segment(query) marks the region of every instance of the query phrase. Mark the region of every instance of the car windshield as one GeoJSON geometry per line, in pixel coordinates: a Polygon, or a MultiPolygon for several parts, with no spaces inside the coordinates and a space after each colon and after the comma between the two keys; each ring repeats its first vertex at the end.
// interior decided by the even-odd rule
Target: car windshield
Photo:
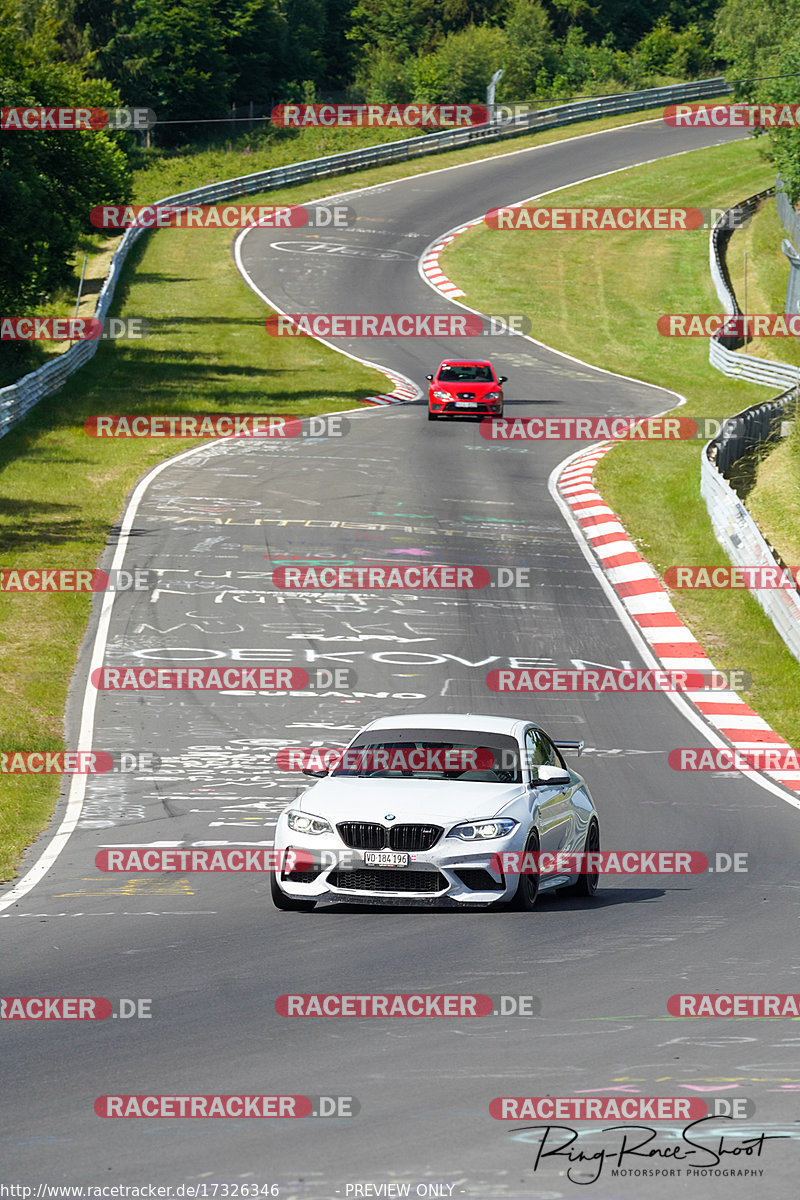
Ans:
{"type": "Polygon", "coordinates": [[[439,382],[493,382],[494,378],[491,369],[488,365],[451,365],[441,368],[438,378],[439,382]]]}
{"type": "Polygon", "coordinates": [[[361,734],[347,750],[331,774],[335,776],[439,780],[457,780],[466,782],[521,783],[519,746],[515,738],[508,735],[470,731],[408,728],[401,730],[377,730],[361,734]]]}

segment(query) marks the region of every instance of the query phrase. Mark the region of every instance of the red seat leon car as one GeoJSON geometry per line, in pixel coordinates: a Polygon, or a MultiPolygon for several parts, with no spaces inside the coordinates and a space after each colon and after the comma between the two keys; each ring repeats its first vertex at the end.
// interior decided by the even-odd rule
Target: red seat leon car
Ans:
{"type": "Polygon", "coordinates": [[[435,420],[442,416],[450,417],[469,416],[503,416],[503,394],[502,385],[508,377],[496,375],[489,360],[445,360],[440,365],[435,375],[425,376],[429,381],[428,420],[435,420]]]}

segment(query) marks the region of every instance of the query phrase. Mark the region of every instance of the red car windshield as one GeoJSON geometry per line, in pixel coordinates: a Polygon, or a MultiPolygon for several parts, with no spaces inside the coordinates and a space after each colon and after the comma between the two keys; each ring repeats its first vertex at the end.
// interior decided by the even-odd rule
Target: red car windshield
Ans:
{"type": "Polygon", "coordinates": [[[491,367],[487,365],[450,365],[441,368],[438,378],[438,382],[495,382],[491,367]]]}

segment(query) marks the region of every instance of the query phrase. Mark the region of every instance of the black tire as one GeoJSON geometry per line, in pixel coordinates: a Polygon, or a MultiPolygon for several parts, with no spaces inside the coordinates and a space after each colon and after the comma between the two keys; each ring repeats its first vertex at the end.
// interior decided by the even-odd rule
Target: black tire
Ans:
{"type": "Polygon", "coordinates": [[[275,872],[270,877],[270,887],[272,900],[275,907],[282,911],[299,912],[308,912],[314,910],[316,902],[312,900],[302,900],[291,897],[282,891],[278,883],[275,872]]]}
{"type": "MultiPolygon", "coordinates": [[[[593,873],[579,876],[577,882],[568,889],[572,895],[588,898],[595,896],[599,885],[599,873],[593,873]]],[[[600,842],[599,827],[597,821],[592,817],[587,833],[583,852],[594,852],[600,850],[600,842]]]]}
{"type": "Polygon", "coordinates": [[[438,418],[438,414],[435,414],[430,411],[428,411],[428,421],[436,421],[438,418]]]}
{"type": "MultiPolygon", "coordinates": [[[[539,891],[539,874],[526,874],[520,873],[517,888],[514,898],[509,902],[509,908],[515,911],[532,912],[535,906],[539,891]]],[[[540,845],[538,835],[535,830],[531,830],[526,840],[524,853],[534,853],[539,851],[540,845]]]]}

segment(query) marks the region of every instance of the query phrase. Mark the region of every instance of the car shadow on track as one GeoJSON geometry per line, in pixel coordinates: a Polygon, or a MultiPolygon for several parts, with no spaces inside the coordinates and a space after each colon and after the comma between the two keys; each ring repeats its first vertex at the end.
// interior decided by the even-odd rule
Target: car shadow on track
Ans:
{"type": "MultiPolygon", "coordinates": [[[[533,913],[519,915],[555,914],[560,911],[569,912],[588,912],[622,904],[656,901],[675,891],[685,891],[685,888],[647,888],[622,887],[601,889],[593,898],[570,896],[556,891],[540,895],[533,913]]],[[[512,911],[505,905],[492,905],[469,908],[461,906],[436,904],[426,905],[413,905],[397,903],[346,903],[326,902],[315,909],[314,914],[362,915],[366,913],[377,915],[416,914],[425,913],[441,915],[462,916],[475,912],[485,915],[511,915],[512,911]]]]}

